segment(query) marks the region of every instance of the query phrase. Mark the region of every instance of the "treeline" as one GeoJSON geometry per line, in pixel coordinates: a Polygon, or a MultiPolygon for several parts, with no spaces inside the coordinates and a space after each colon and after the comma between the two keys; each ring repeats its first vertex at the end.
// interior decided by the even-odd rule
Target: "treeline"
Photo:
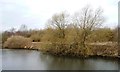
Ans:
{"type": "MultiPolygon", "coordinates": [[[[8,38],[15,35],[19,36],[28,37],[26,38],[31,38],[33,42],[40,42],[54,40],[54,36],[52,39],[51,35],[55,35],[53,34],[57,33],[57,30],[50,28],[46,28],[48,29],[38,30],[33,30],[21,31],[17,30],[19,31],[14,31],[14,32],[10,30],[9,31],[5,31],[3,32],[1,37],[2,41],[3,44],[6,40],[7,41],[8,38]]],[[[117,42],[118,40],[118,32],[117,28],[112,29],[108,28],[99,28],[95,30],[88,36],[87,41],[90,42],[117,42]]],[[[69,38],[65,40],[70,40],[68,41],[71,42],[70,39],[71,41],[73,36],[74,38],[75,34],[75,30],[74,27],[73,29],[71,25],[71,28],[69,24],[68,28],[65,29],[66,38],[69,38]]],[[[55,37],[58,35],[60,34],[55,34],[57,35],[55,37]]]]}
{"type": "Polygon", "coordinates": [[[22,36],[28,38],[29,38],[34,42],[41,42],[41,39],[44,34],[43,35],[44,31],[45,30],[30,30],[32,29],[24,31],[21,31],[17,30],[19,31],[14,31],[14,32],[10,30],[8,31],[4,31],[2,34],[2,43],[6,42],[9,37],[14,36],[22,36]]]}

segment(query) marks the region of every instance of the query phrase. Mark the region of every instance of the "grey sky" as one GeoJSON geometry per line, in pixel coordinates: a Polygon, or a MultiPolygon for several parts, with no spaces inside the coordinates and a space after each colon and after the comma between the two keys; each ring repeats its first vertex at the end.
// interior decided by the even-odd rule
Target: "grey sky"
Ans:
{"type": "Polygon", "coordinates": [[[19,28],[21,24],[25,24],[29,27],[28,28],[36,29],[34,28],[40,29],[45,27],[45,24],[46,22],[53,14],[58,13],[63,11],[67,11],[68,13],[72,14],[78,11],[85,6],[89,4],[90,5],[94,8],[98,8],[99,7],[103,8],[104,12],[104,16],[106,17],[106,21],[104,25],[104,26],[113,27],[117,26],[118,22],[118,1],[120,0],[0,0],[0,17],[1,15],[0,21],[0,25],[1,23],[0,27],[3,27],[1,28],[0,29],[7,30],[13,27],[15,28],[19,28]]]}

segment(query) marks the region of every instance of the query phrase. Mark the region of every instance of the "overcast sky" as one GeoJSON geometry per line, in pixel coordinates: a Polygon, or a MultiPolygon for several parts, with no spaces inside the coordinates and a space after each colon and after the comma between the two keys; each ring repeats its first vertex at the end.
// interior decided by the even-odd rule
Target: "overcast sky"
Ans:
{"type": "Polygon", "coordinates": [[[108,27],[106,26],[110,27],[114,27],[117,26],[118,22],[118,1],[120,0],[0,0],[0,25],[1,23],[0,27],[3,27],[1,28],[0,29],[7,30],[14,27],[15,28],[19,28],[21,24],[25,24],[29,27],[28,28],[36,29],[34,28],[40,29],[45,27],[45,24],[48,19],[51,18],[52,15],[56,13],[63,12],[61,11],[66,11],[72,15],[73,14],[78,11],[82,8],[87,5],[91,5],[94,9],[95,8],[101,7],[102,8],[104,12],[104,16],[106,17],[106,21],[104,25],[102,26],[108,27]]]}

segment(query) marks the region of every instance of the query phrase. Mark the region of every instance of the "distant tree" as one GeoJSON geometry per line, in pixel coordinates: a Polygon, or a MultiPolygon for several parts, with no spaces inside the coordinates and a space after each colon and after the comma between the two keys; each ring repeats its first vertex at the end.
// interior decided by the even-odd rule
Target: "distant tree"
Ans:
{"type": "Polygon", "coordinates": [[[20,30],[16,31],[16,35],[18,35],[26,37],[30,37],[30,34],[28,30],[26,25],[22,24],[19,29],[20,30]]]}
{"type": "Polygon", "coordinates": [[[27,31],[28,30],[26,25],[24,24],[22,24],[19,29],[19,31],[27,31]]]}
{"type": "Polygon", "coordinates": [[[16,28],[15,30],[15,28],[11,28],[10,31],[11,33],[15,33],[16,28]]]}

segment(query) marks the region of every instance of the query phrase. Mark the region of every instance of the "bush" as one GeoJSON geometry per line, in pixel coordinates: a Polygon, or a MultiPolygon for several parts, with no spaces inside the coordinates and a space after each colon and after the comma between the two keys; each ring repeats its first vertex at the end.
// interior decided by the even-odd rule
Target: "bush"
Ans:
{"type": "Polygon", "coordinates": [[[26,38],[22,36],[11,36],[11,37],[7,39],[7,40],[4,44],[4,48],[30,48],[31,46],[32,40],[28,38],[26,38]]]}
{"type": "Polygon", "coordinates": [[[85,49],[83,48],[79,45],[75,43],[67,44],[62,43],[64,44],[61,43],[51,43],[49,44],[42,44],[41,47],[42,48],[41,51],[50,53],[54,55],[61,56],[77,56],[75,57],[85,56],[86,58],[87,54],[85,53],[85,49]]]}
{"type": "Polygon", "coordinates": [[[41,36],[38,34],[35,34],[31,35],[30,39],[31,38],[33,42],[40,42],[41,40],[41,36]]]}

